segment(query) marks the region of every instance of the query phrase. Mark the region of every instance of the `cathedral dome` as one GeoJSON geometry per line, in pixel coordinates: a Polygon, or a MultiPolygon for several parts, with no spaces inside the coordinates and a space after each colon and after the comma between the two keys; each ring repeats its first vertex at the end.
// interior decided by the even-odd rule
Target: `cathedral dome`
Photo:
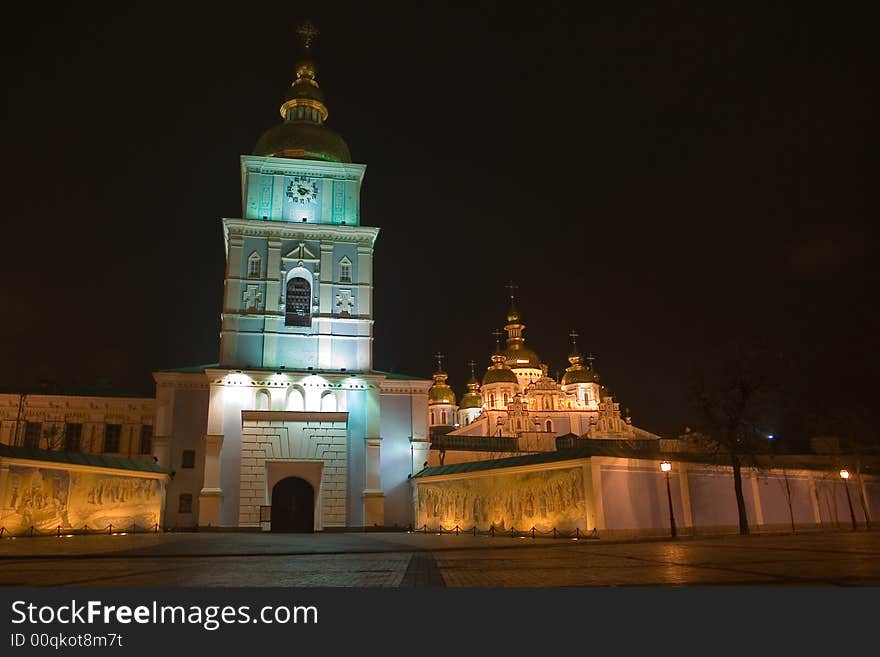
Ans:
{"type": "Polygon", "coordinates": [[[492,367],[489,368],[484,376],[483,381],[484,386],[489,384],[498,383],[509,383],[518,384],[518,379],[512,370],[505,366],[500,368],[492,367]]]}
{"type": "Polygon", "coordinates": [[[461,400],[459,408],[463,410],[473,408],[482,408],[482,398],[480,393],[470,391],[465,393],[461,400]]]}
{"type": "Polygon", "coordinates": [[[442,383],[435,383],[429,390],[428,396],[429,398],[429,404],[446,404],[455,405],[456,401],[454,392],[451,387],[444,382],[442,383]]]}
{"type": "Polygon", "coordinates": [[[536,353],[521,342],[514,342],[505,349],[504,353],[507,365],[512,368],[527,368],[540,369],[541,365],[540,359],[536,353]]]}
{"type": "Polygon", "coordinates": [[[349,148],[340,135],[324,125],[329,113],[316,78],[317,69],[312,59],[304,58],[299,61],[296,68],[296,78],[288,90],[280,109],[284,122],[267,130],[261,137],[254,148],[253,154],[258,156],[316,160],[347,163],[352,161],[349,148]]]}
{"type": "Polygon", "coordinates": [[[428,391],[428,401],[429,405],[440,404],[456,405],[455,393],[447,383],[448,375],[443,369],[442,362],[444,355],[438,352],[435,356],[437,359],[437,369],[432,376],[433,382],[428,391]]]}
{"type": "Polygon", "coordinates": [[[272,127],[264,133],[255,146],[253,154],[259,156],[278,157],[348,163],[352,161],[348,146],[339,134],[326,126],[300,121],[291,121],[272,127]]]}
{"type": "Polygon", "coordinates": [[[590,368],[588,367],[581,366],[578,368],[567,368],[561,380],[562,385],[566,385],[584,383],[599,383],[599,374],[590,368]]]}

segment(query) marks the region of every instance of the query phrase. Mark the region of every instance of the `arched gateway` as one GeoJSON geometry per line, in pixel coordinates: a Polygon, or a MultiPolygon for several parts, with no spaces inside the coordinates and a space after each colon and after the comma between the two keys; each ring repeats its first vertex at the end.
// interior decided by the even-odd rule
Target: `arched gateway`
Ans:
{"type": "Polygon", "coordinates": [[[306,481],[298,477],[288,477],[281,480],[273,486],[271,500],[271,532],[295,532],[310,533],[314,531],[314,518],[315,496],[313,486],[306,481]]]}

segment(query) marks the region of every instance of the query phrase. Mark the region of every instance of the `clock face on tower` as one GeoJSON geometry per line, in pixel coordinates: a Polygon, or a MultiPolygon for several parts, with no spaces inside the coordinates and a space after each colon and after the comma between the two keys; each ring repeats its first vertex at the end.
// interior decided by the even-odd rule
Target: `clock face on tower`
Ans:
{"type": "Polygon", "coordinates": [[[318,194],[318,185],[316,180],[310,178],[297,176],[292,179],[287,188],[286,194],[290,201],[294,203],[301,203],[303,204],[315,202],[318,194]]]}

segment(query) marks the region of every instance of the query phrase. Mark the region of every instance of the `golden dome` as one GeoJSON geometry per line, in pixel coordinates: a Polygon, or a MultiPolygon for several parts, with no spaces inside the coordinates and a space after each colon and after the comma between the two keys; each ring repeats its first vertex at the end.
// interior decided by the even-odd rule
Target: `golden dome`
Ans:
{"type": "Polygon", "coordinates": [[[336,162],[351,162],[351,156],[347,144],[336,132],[324,125],[329,114],[316,79],[316,67],[312,59],[303,59],[296,66],[296,78],[289,89],[279,111],[285,122],[268,130],[261,136],[252,153],[259,156],[317,160],[336,162]]]}
{"type": "Polygon", "coordinates": [[[430,387],[428,392],[429,404],[448,404],[455,405],[456,401],[455,394],[451,387],[446,383],[448,376],[445,372],[437,371],[433,376],[434,383],[430,387]]]}
{"type": "Polygon", "coordinates": [[[349,163],[352,158],[347,145],[338,133],[325,126],[301,122],[286,122],[269,129],[261,137],[254,149],[253,154],[258,156],[275,157],[349,163]]]}
{"type": "Polygon", "coordinates": [[[483,378],[483,385],[498,383],[509,383],[518,384],[518,379],[512,370],[505,365],[501,366],[502,367],[493,366],[487,369],[487,371],[483,378]]]}
{"type": "Polygon", "coordinates": [[[461,409],[482,408],[482,398],[479,392],[475,392],[469,391],[463,395],[459,408],[461,409]]]}
{"type": "Polygon", "coordinates": [[[574,365],[566,369],[561,381],[562,385],[566,385],[586,383],[599,383],[599,377],[598,373],[588,367],[581,365],[574,365]]]}
{"type": "Polygon", "coordinates": [[[513,369],[522,368],[527,368],[540,369],[541,365],[540,359],[536,353],[521,342],[515,342],[507,347],[504,352],[506,359],[506,364],[513,369]]]}
{"type": "Polygon", "coordinates": [[[468,364],[471,370],[471,376],[466,383],[467,391],[463,396],[460,403],[460,409],[482,408],[482,398],[480,392],[480,382],[476,379],[474,369],[476,364],[472,359],[468,364]]]}

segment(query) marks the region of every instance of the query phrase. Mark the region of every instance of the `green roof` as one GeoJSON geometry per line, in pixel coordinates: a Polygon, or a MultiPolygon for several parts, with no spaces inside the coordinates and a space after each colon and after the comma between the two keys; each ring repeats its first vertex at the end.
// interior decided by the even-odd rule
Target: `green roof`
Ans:
{"type": "Polygon", "coordinates": [[[0,457],[25,459],[65,464],[71,464],[130,470],[144,472],[166,473],[166,471],[153,461],[145,459],[130,459],[122,457],[100,454],[37,449],[37,448],[0,444],[0,457]]]}
{"type": "Polygon", "coordinates": [[[378,374],[386,376],[389,380],[399,380],[422,381],[429,381],[432,379],[429,378],[413,376],[400,373],[393,372],[389,372],[377,370],[373,370],[372,373],[378,374]]]}
{"type": "Polygon", "coordinates": [[[129,390],[121,390],[110,386],[94,385],[88,386],[70,385],[64,386],[34,387],[21,389],[13,388],[0,389],[0,394],[10,394],[32,396],[74,396],[104,398],[154,399],[154,395],[150,393],[139,393],[129,390]]]}
{"type": "MultiPolygon", "coordinates": [[[[600,456],[648,460],[695,463],[715,465],[730,465],[730,458],[722,453],[683,451],[660,451],[660,440],[577,439],[574,446],[547,452],[531,453],[517,456],[428,467],[415,474],[412,478],[464,473],[558,462],[600,456]]],[[[835,472],[835,463],[814,455],[804,454],[781,455],[759,454],[752,459],[743,456],[743,467],[784,468],[835,472]]]]}
{"type": "Polygon", "coordinates": [[[534,453],[525,455],[480,461],[476,461],[429,467],[424,469],[413,476],[412,478],[463,473],[548,463],[581,458],[586,458],[592,456],[591,450],[584,448],[570,450],[534,453]]]}

